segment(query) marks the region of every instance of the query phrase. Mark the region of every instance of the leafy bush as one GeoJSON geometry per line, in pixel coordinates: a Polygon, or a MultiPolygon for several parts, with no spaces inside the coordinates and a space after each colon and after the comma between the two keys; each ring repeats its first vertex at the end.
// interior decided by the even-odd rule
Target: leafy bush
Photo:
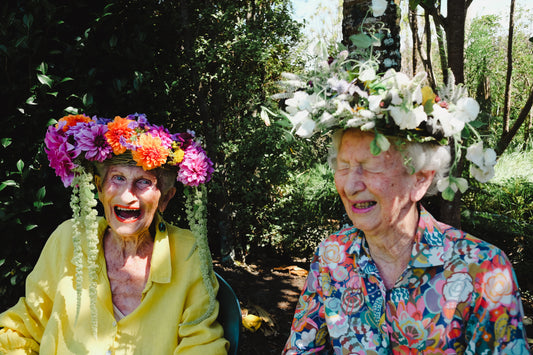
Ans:
{"type": "Polygon", "coordinates": [[[533,268],[533,226],[533,182],[521,177],[508,179],[499,183],[489,183],[481,187],[473,187],[464,196],[465,207],[462,213],[463,229],[468,232],[499,247],[507,254],[515,269],[519,284],[522,289],[533,290],[533,284],[531,280],[530,273],[533,268]]]}

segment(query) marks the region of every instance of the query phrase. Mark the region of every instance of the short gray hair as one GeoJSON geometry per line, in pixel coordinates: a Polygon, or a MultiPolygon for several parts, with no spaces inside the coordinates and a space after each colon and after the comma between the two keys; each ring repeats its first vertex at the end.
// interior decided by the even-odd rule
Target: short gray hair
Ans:
{"type": "MultiPolygon", "coordinates": [[[[404,158],[404,165],[407,164],[406,168],[411,174],[420,171],[434,170],[435,174],[431,184],[426,193],[427,197],[438,193],[437,182],[449,174],[451,155],[449,146],[443,146],[435,143],[427,142],[429,143],[409,142],[401,141],[402,144],[398,145],[393,143],[400,140],[396,137],[387,137],[391,143],[392,149],[398,149],[397,146],[401,146],[401,153],[404,158]]],[[[329,152],[328,163],[332,170],[336,171],[337,163],[337,156],[343,136],[346,131],[345,129],[339,129],[332,135],[332,145],[329,152]]]]}

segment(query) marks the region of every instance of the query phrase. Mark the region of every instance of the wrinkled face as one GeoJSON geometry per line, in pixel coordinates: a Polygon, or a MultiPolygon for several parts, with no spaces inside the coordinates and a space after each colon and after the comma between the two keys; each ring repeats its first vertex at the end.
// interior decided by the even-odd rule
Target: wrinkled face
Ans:
{"type": "MultiPolygon", "coordinates": [[[[420,173],[410,175],[404,167],[401,154],[392,147],[387,151],[375,156],[370,151],[370,144],[375,136],[371,133],[354,130],[347,130],[343,135],[337,157],[337,167],[335,173],[335,184],[348,216],[356,227],[364,231],[367,236],[385,236],[406,227],[406,218],[417,218],[416,202],[421,198],[420,194],[423,189],[417,181],[421,178],[420,173]]],[[[413,227],[411,222],[408,228],[413,227]]]]}
{"type": "Polygon", "coordinates": [[[106,219],[110,227],[113,231],[124,239],[139,237],[149,232],[149,228],[155,214],[158,209],[164,210],[168,201],[166,197],[162,198],[162,193],[158,187],[157,178],[154,174],[149,171],[145,171],[140,167],[116,165],[109,167],[103,181],[98,175],[96,178],[99,199],[103,205],[106,219]]]}

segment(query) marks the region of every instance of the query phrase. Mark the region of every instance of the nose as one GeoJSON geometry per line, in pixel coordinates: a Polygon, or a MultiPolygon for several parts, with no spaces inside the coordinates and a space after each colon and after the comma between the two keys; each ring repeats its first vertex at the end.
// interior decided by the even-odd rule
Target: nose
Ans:
{"type": "Polygon", "coordinates": [[[132,184],[128,184],[124,189],[121,195],[122,200],[126,203],[131,203],[136,201],[137,199],[137,197],[134,190],[134,185],[132,184]]]}
{"type": "Polygon", "coordinates": [[[362,191],[367,187],[364,182],[363,171],[360,166],[349,168],[349,172],[344,176],[343,187],[344,193],[348,196],[353,196],[362,191]]]}

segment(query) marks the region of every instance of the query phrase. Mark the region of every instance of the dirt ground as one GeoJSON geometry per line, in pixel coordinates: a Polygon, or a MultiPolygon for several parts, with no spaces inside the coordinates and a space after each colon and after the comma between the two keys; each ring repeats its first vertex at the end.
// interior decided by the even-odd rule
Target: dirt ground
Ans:
{"type": "MultiPolygon", "coordinates": [[[[290,328],[295,307],[306,277],[309,262],[293,262],[289,263],[269,257],[244,264],[237,263],[232,266],[224,266],[218,260],[214,259],[214,268],[233,288],[239,300],[243,312],[260,316],[264,319],[258,330],[254,332],[242,328],[239,344],[239,354],[252,355],[280,354],[285,344],[290,328]]],[[[533,302],[524,300],[528,335],[533,350],[533,302]]]]}
{"type": "Polygon", "coordinates": [[[269,262],[260,259],[251,264],[244,265],[238,263],[230,267],[222,265],[218,260],[214,260],[214,269],[231,285],[239,300],[242,312],[260,316],[263,320],[258,330],[254,332],[242,328],[239,344],[239,354],[253,355],[280,354],[288,336],[295,307],[306,277],[308,265],[307,263],[296,263],[284,264],[280,261],[269,258],[269,262]]]}

